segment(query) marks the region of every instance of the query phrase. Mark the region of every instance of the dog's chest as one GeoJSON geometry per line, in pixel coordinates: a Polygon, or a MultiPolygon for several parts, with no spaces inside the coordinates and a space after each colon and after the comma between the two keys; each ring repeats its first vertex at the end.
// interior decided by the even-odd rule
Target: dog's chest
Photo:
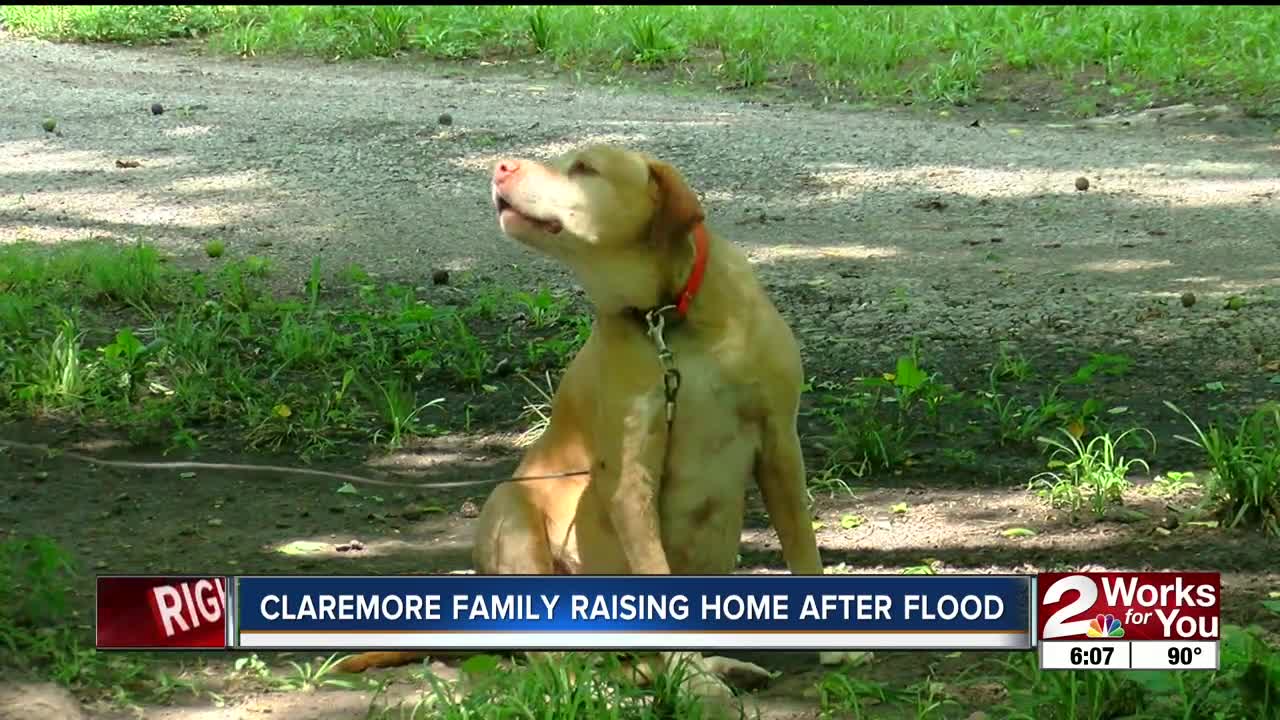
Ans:
{"type": "Polygon", "coordinates": [[[759,393],[756,385],[738,378],[713,359],[703,355],[689,354],[679,363],[680,383],[674,401],[674,412],[669,440],[671,465],[670,470],[685,471],[690,464],[701,467],[713,459],[728,460],[738,457],[752,460],[759,447],[759,393]]]}
{"type": "Polygon", "coordinates": [[[662,490],[662,524],[664,538],[673,572],[713,573],[730,571],[736,554],[743,518],[746,485],[752,480],[762,436],[752,385],[731,382],[715,364],[696,359],[681,365],[681,384],[676,399],[662,490]]]}

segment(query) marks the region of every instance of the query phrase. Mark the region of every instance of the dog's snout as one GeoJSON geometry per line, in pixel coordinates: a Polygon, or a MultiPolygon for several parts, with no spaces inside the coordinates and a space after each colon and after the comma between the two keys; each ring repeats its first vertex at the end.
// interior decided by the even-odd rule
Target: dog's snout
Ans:
{"type": "Polygon", "coordinates": [[[504,182],[518,171],[520,166],[517,161],[511,159],[507,159],[498,162],[494,170],[494,182],[499,184],[504,182]]]}

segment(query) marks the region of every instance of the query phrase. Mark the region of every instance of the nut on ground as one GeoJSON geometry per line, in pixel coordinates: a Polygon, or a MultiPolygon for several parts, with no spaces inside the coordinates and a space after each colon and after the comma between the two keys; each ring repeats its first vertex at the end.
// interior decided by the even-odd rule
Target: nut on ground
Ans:
{"type": "Polygon", "coordinates": [[[1196,295],[1192,292],[1188,291],[1183,293],[1181,296],[1181,302],[1184,307],[1190,308],[1196,303],[1197,299],[1196,295]]]}
{"type": "Polygon", "coordinates": [[[1075,188],[1079,191],[1087,191],[1090,186],[1089,180],[1086,177],[1082,176],[1075,179],[1075,188]]]}

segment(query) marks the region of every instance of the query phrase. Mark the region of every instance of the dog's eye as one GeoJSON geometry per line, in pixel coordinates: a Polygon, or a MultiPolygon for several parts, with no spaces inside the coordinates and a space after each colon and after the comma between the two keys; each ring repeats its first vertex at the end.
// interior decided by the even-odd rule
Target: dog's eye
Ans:
{"type": "Polygon", "coordinates": [[[591,167],[581,160],[577,160],[570,166],[568,173],[570,175],[593,175],[597,174],[594,168],[591,167]]]}

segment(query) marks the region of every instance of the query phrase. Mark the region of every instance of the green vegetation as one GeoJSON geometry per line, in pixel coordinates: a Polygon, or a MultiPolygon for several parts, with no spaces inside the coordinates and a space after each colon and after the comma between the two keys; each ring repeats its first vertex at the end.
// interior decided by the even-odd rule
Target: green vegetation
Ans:
{"type": "Polygon", "coordinates": [[[207,36],[214,48],[240,54],[301,53],[328,58],[358,58],[416,52],[440,59],[546,56],[564,68],[616,74],[624,68],[682,67],[689,75],[722,85],[754,87],[770,81],[818,86],[825,96],[967,103],[1007,82],[1016,86],[1029,78],[1035,97],[1062,100],[1076,114],[1094,114],[1101,105],[1145,106],[1158,93],[1179,98],[1226,97],[1255,112],[1276,113],[1280,93],[1280,11],[1273,8],[1238,6],[902,6],[761,6],[10,6],[4,6],[5,23],[16,33],[74,41],[143,43],[207,36]]]}
{"type": "Polygon", "coordinates": [[[358,282],[329,291],[328,283],[315,268],[300,294],[273,290],[269,264],[254,256],[222,259],[219,271],[205,275],[174,269],[150,246],[121,247],[92,243],[60,246],[52,252],[19,244],[0,249],[0,416],[47,417],[70,422],[100,422],[132,433],[135,439],[193,448],[204,433],[232,431],[253,448],[297,449],[305,456],[323,456],[350,442],[371,438],[390,447],[402,444],[407,437],[431,435],[469,423],[478,404],[499,415],[504,410],[475,400],[498,395],[492,382],[513,373],[546,373],[561,369],[589,332],[589,319],[549,292],[526,294],[485,286],[465,305],[434,305],[419,298],[414,287],[373,283],[355,267],[343,273],[358,282]]]}
{"type": "Polygon", "coordinates": [[[665,720],[669,718],[688,718],[692,720],[715,716],[689,689],[696,680],[692,666],[682,662],[656,676],[652,683],[641,687],[626,677],[626,671],[616,657],[607,655],[567,653],[554,658],[535,658],[512,673],[492,656],[474,656],[462,664],[462,669],[469,691],[459,694],[453,685],[428,672],[422,677],[431,692],[421,700],[392,707],[374,707],[369,716],[381,720],[470,720],[474,718],[544,718],[548,720],[665,720]]]}
{"type": "MultiPolygon", "coordinates": [[[[1120,453],[1125,442],[1136,430],[1125,431],[1113,439],[1110,434],[1097,435],[1086,443],[1068,430],[1062,430],[1067,442],[1042,437],[1040,441],[1053,448],[1048,471],[1032,478],[1030,485],[1055,506],[1065,507],[1073,512],[1081,508],[1087,499],[1094,514],[1101,518],[1110,506],[1122,502],[1124,493],[1131,488],[1129,476],[1137,466],[1149,471],[1148,463],[1140,458],[1126,458],[1120,453]]],[[[1154,435],[1152,441],[1150,450],[1154,450],[1154,435]]]]}
{"type": "Polygon", "coordinates": [[[1196,438],[1178,437],[1203,450],[1212,473],[1206,488],[1210,499],[1215,502],[1228,528],[1244,524],[1256,526],[1273,535],[1280,535],[1280,403],[1271,402],[1264,405],[1240,421],[1234,431],[1213,425],[1203,431],[1191,418],[1171,404],[1170,408],[1183,415],[1195,430],[1196,438]]]}

